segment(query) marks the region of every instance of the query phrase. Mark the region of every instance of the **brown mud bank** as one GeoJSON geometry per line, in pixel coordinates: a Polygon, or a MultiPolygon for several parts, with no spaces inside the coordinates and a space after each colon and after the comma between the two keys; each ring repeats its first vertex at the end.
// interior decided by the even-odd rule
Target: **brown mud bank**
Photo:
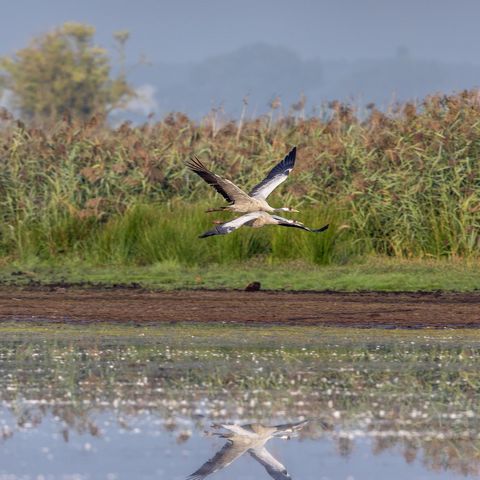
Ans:
{"type": "Polygon", "coordinates": [[[370,292],[358,293],[261,291],[257,292],[196,290],[176,291],[150,291],[138,289],[114,289],[42,288],[34,289],[2,288],[0,292],[0,321],[64,322],[68,323],[103,322],[153,323],[162,322],[202,322],[256,324],[321,325],[332,326],[400,328],[443,327],[459,328],[480,327],[480,292],[468,293],[382,293],[370,292]]]}

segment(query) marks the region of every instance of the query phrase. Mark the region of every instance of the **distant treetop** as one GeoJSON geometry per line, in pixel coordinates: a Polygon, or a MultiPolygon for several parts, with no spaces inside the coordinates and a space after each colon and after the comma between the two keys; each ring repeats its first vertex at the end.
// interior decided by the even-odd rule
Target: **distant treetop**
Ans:
{"type": "MultiPolygon", "coordinates": [[[[110,60],[106,50],[95,45],[93,39],[95,32],[94,27],[78,23],[66,23],[53,31],[34,38],[28,46],[16,52],[14,57],[0,57],[0,89],[5,89],[11,93],[13,105],[24,119],[43,122],[52,121],[64,115],[71,115],[78,118],[87,119],[94,115],[106,115],[111,109],[120,107],[133,96],[133,90],[128,84],[125,77],[125,69],[120,65],[119,74],[112,78],[110,60]]],[[[124,47],[128,37],[128,32],[120,32],[114,36],[122,64],[124,57],[124,47]]]]}

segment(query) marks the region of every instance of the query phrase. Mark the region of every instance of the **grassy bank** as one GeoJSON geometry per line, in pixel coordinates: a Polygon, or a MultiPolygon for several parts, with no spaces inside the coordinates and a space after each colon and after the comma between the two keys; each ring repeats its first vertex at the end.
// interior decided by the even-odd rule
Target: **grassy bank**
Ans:
{"type": "Polygon", "coordinates": [[[4,256],[0,265],[0,281],[4,284],[26,285],[58,283],[91,283],[104,285],[137,284],[147,288],[171,289],[188,288],[243,288],[252,281],[261,281],[263,289],[356,291],[363,290],[394,291],[440,290],[472,291],[480,288],[480,260],[473,255],[464,258],[452,257],[405,258],[377,254],[368,238],[359,237],[349,221],[349,212],[326,207],[306,207],[297,217],[314,228],[330,222],[330,229],[318,235],[299,230],[276,227],[258,229],[244,228],[230,235],[198,239],[200,233],[210,228],[212,219],[228,218],[230,214],[204,214],[207,203],[191,204],[173,201],[165,205],[147,205],[135,206],[103,222],[92,219],[59,218],[52,224],[49,215],[35,219],[36,226],[24,225],[17,232],[13,249],[17,253],[4,256]]]}
{"type": "Polygon", "coordinates": [[[480,265],[478,261],[437,261],[405,260],[371,257],[356,263],[345,265],[316,266],[298,262],[274,264],[232,263],[227,266],[215,265],[206,267],[194,266],[186,266],[173,262],[164,262],[146,266],[90,266],[74,263],[51,266],[43,264],[15,264],[0,268],[0,282],[4,285],[32,286],[42,284],[74,284],[90,286],[97,285],[109,286],[122,284],[129,285],[133,284],[147,288],[160,289],[228,288],[243,289],[251,281],[260,281],[263,289],[360,291],[364,290],[387,291],[471,291],[480,289],[480,265]]]}

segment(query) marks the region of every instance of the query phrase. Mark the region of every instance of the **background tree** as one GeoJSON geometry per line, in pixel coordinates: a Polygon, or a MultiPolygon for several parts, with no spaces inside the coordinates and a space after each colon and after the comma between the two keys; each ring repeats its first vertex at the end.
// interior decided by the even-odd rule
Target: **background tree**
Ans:
{"type": "MultiPolygon", "coordinates": [[[[125,79],[125,70],[122,66],[116,78],[112,78],[110,60],[106,50],[93,44],[95,29],[87,25],[76,23],[66,23],[58,29],[33,39],[29,46],[17,52],[14,57],[5,57],[0,59],[0,86],[11,92],[13,106],[19,110],[22,117],[29,120],[52,120],[67,113],[74,116],[86,119],[95,114],[107,114],[111,109],[120,107],[133,96],[133,91],[125,79]]],[[[125,31],[114,36],[121,54],[120,59],[124,62],[124,47],[129,35],[125,31]]]]}

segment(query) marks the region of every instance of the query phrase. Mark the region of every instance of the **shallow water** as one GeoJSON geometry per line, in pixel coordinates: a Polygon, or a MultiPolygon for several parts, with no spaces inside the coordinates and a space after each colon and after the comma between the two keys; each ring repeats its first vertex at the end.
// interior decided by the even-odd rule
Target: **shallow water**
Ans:
{"type": "MultiPolygon", "coordinates": [[[[297,437],[289,440],[274,438],[265,443],[268,451],[285,466],[293,479],[448,479],[474,477],[480,473],[480,426],[478,400],[480,389],[480,332],[476,330],[396,331],[317,328],[166,325],[141,327],[4,324],[0,326],[0,480],[29,479],[185,479],[225,444],[225,440],[209,435],[212,423],[259,423],[271,425],[310,419],[297,437]]],[[[208,479],[272,479],[256,458],[247,453],[208,479]]]]}

